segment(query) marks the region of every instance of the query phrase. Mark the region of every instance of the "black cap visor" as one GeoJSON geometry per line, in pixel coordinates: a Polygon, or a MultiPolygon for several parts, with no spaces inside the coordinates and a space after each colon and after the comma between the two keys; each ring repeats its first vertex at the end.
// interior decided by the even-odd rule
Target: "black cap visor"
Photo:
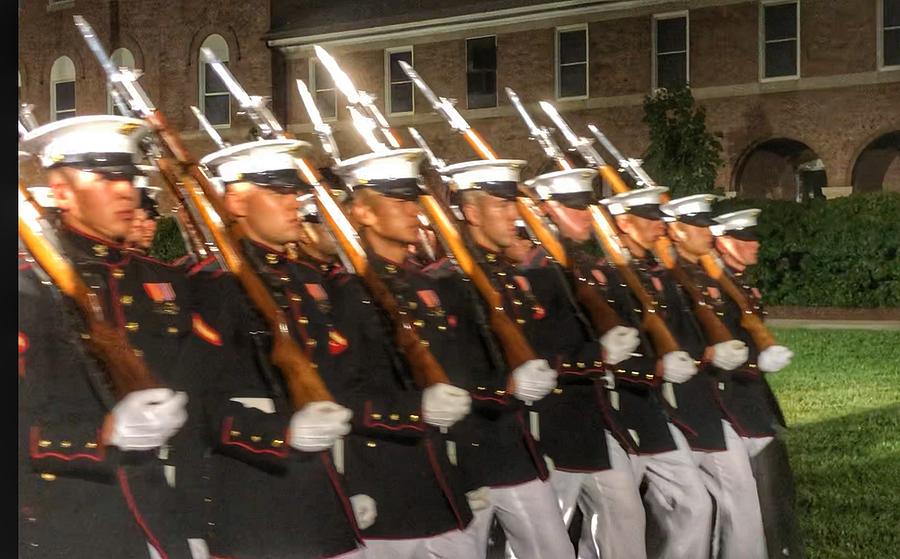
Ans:
{"type": "Polygon", "coordinates": [[[569,208],[579,210],[585,210],[592,204],[597,202],[593,192],[589,191],[584,191],[580,192],[553,194],[549,198],[558,202],[569,208]]]}
{"type": "Polygon", "coordinates": [[[426,194],[419,185],[417,178],[404,178],[397,179],[371,180],[356,186],[355,190],[366,188],[370,188],[379,193],[386,196],[406,201],[413,201],[417,200],[419,196],[426,194]]]}
{"type": "Polygon", "coordinates": [[[747,228],[728,230],[724,232],[721,236],[727,236],[744,241],[760,241],[756,226],[747,228]]]}
{"type": "Polygon", "coordinates": [[[492,196],[504,199],[511,200],[515,199],[519,194],[518,187],[518,183],[514,181],[486,181],[474,183],[477,188],[492,196]]]}
{"type": "Polygon", "coordinates": [[[53,163],[49,168],[69,167],[99,174],[106,180],[131,180],[136,176],[142,176],[146,174],[135,165],[133,155],[129,153],[120,153],[86,152],[78,154],[70,154],[53,163]]]}
{"type": "Polygon", "coordinates": [[[627,213],[646,219],[655,220],[660,220],[669,216],[660,210],[659,204],[645,204],[643,205],[626,207],[627,213]]]}
{"type": "Polygon", "coordinates": [[[704,212],[702,213],[681,215],[676,218],[679,222],[698,227],[709,227],[713,225],[717,225],[716,221],[712,219],[711,213],[704,212]]]}
{"type": "Polygon", "coordinates": [[[301,179],[296,169],[279,169],[274,170],[250,173],[242,173],[239,177],[238,181],[233,182],[243,181],[250,182],[260,187],[275,191],[275,192],[287,194],[310,190],[312,188],[310,184],[301,179]]]}

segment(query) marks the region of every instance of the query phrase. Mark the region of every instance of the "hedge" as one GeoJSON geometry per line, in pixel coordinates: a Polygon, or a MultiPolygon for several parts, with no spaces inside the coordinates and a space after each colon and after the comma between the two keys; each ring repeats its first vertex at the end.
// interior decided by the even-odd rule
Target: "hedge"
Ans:
{"type": "MultiPolygon", "coordinates": [[[[759,231],[762,242],[758,265],[748,271],[764,294],[766,304],[817,307],[900,307],[900,193],[884,193],[858,194],[830,200],[812,200],[800,203],[787,201],[731,199],[720,201],[715,208],[718,214],[753,207],[762,209],[759,219],[759,231]]],[[[173,260],[185,254],[185,248],[174,218],[168,217],[160,220],[151,255],[166,260],[173,260]]]]}
{"type": "Polygon", "coordinates": [[[868,194],[859,194],[828,200],[817,199],[800,203],[785,201],[729,199],[715,205],[718,213],[753,207],[763,209],[759,217],[759,232],[761,239],[759,263],[749,271],[763,292],[767,305],[791,305],[813,307],[900,307],[900,193],[881,192],[868,194]]]}

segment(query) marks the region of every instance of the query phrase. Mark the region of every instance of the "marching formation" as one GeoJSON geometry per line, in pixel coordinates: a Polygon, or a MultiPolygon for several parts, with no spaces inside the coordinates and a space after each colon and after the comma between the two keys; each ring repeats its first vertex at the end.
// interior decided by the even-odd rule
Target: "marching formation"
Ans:
{"type": "Polygon", "coordinates": [[[257,139],[229,146],[195,113],[220,149],[196,160],[127,70],[114,68],[87,22],[76,15],[76,24],[105,69],[120,114],[73,117],[41,126],[20,117],[20,160],[35,157],[46,171],[46,187],[19,185],[19,556],[41,558],[463,558],[744,559],[803,556],[793,517],[793,481],[780,431],[785,423],[764,375],[786,368],[793,356],[764,327],[760,293],[744,276],[758,256],[757,209],[715,216],[711,194],[674,199],[592,125],[589,129],[620,166],[615,169],[547,103],[540,104],[572,149],[563,151],[508,90],[530,133],[560,170],[523,178],[524,160],[500,159],[448,101],[432,92],[411,66],[400,64],[436,110],[476,150],[476,160],[446,165],[411,128],[416,147],[405,147],[378,110],[322,48],[316,53],[348,100],[352,121],[372,152],[344,159],[303,82],[297,85],[330,165],[319,169],[310,163],[311,145],[287,134],[259,97],[249,96],[221,62],[206,58],[255,125],[257,139]],[[158,189],[170,192],[189,255],[173,264],[149,258],[158,189]]]}

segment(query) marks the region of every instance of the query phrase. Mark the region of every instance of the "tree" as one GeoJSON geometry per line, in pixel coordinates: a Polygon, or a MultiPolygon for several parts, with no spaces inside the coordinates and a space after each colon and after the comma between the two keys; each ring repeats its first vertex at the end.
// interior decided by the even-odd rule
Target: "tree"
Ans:
{"type": "Polygon", "coordinates": [[[658,184],[669,187],[672,197],[715,191],[715,180],[718,168],[724,163],[721,157],[722,146],[718,138],[707,130],[705,110],[697,105],[688,85],[677,89],[659,89],[646,97],[643,106],[645,114],[642,121],[649,126],[650,144],[643,157],[645,168],[658,184]]]}

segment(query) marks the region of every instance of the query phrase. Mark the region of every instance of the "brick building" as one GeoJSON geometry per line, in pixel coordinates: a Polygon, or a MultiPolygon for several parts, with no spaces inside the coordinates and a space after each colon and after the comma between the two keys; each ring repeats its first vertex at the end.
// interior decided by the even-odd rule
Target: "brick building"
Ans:
{"type": "Polygon", "coordinates": [[[247,123],[213,80],[205,78],[197,55],[203,43],[225,56],[233,72],[251,93],[272,96],[274,109],[292,131],[316,144],[295,86],[296,77],[307,82],[330,121],[345,158],[366,151],[352,129],[342,97],[314,59],[313,44],[324,46],[353,78],[356,86],[373,94],[406,143],[412,145],[404,127],[415,125],[444,160],[454,162],[475,158],[463,140],[453,134],[392,62],[409,59],[438,95],[457,99],[460,111],[502,156],[529,159],[533,173],[543,164],[541,154],[506,98],[504,87],[512,87],[537,117],[537,100],[548,99],[585,135],[587,122],[597,123],[625,154],[638,156],[647,146],[647,130],[641,122],[643,98],[657,86],[689,82],[696,99],[706,108],[708,128],[720,135],[724,150],[718,185],[739,195],[796,198],[802,184],[823,186],[828,196],[858,191],[900,190],[900,0],[482,0],[248,1],[24,0],[20,9],[20,99],[34,104],[41,122],[70,110],[68,91],[57,84],[74,81],[76,114],[109,111],[100,69],[72,25],[71,14],[81,13],[93,24],[108,49],[128,48],[150,95],[187,137],[199,156],[214,149],[197,130],[188,106],[195,103],[220,123],[226,140],[246,137],[247,123]],[[54,65],[61,56],[70,57],[73,68],[54,65]]]}

